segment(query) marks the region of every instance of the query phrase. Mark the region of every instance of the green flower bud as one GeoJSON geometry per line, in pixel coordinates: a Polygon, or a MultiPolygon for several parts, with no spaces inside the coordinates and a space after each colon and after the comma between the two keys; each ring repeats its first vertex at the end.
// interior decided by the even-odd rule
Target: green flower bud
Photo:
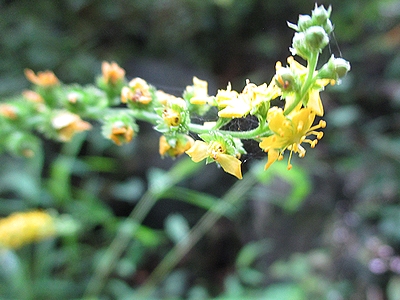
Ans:
{"type": "Polygon", "coordinates": [[[299,15],[298,25],[297,26],[299,31],[303,32],[313,25],[312,18],[308,15],[299,15]]]}
{"type": "Polygon", "coordinates": [[[350,71],[351,67],[349,62],[342,58],[336,58],[334,61],[335,70],[338,77],[338,78],[342,78],[343,77],[350,71]]]}
{"type": "Polygon", "coordinates": [[[305,34],[306,46],[311,50],[315,50],[322,51],[322,50],[329,42],[329,38],[327,34],[323,28],[319,26],[312,26],[306,30],[305,34]]]}
{"type": "Polygon", "coordinates": [[[311,50],[309,46],[307,45],[306,40],[306,36],[304,32],[297,32],[299,33],[295,33],[292,42],[292,48],[290,48],[292,55],[298,55],[304,59],[307,60],[309,59],[311,53],[310,50],[311,50]]]}
{"type": "Polygon", "coordinates": [[[336,81],[343,77],[349,72],[351,67],[349,62],[342,58],[336,58],[332,55],[328,62],[319,70],[318,74],[318,78],[323,79],[332,79],[336,81]]]}
{"type": "Polygon", "coordinates": [[[334,27],[333,26],[332,22],[328,19],[325,23],[326,24],[321,25],[324,29],[325,31],[328,35],[333,32],[334,27]]]}
{"type": "Polygon", "coordinates": [[[328,8],[328,10],[327,11],[323,5],[319,6],[316,5],[314,10],[312,12],[312,18],[313,24],[322,26],[330,17],[330,16],[332,9],[330,5],[328,8]]]}

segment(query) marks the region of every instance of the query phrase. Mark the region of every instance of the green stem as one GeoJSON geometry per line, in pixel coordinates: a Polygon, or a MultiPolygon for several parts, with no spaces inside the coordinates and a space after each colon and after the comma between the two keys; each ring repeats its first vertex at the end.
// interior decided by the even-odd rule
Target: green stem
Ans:
{"type": "Polygon", "coordinates": [[[161,184],[150,187],[148,191],[144,194],[136,206],[129,215],[122,223],[119,227],[117,234],[112,242],[103,255],[100,261],[96,267],[86,289],[84,299],[97,296],[101,291],[105,284],[107,278],[115,266],[117,261],[132,239],[143,220],[159,198],[167,191],[177,183],[186,178],[200,169],[203,165],[194,163],[188,158],[182,159],[177,163],[169,171],[164,173],[161,178],[159,178],[161,184]]]}
{"type": "Polygon", "coordinates": [[[215,204],[199,221],[191,230],[188,235],[177,244],[169,252],[153,272],[146,283],[137,292],[135,299],[148,299],[150,295],[162,280],[192,248],[200,239],[207,232],[212,228],[220,217],[226,214],[228,210],[232,208],[232,206],[237,206],[239,202],[245,200],[245,196],[254,185],[256,182],[255,176],[249,172],[241,181],[237,181],[218,203],[215,204]]]}
{"type": "Polygon", "coordinates": [[[285,109],[284,114],[285,115],[286,115],[290,114],[297,105],[303,101],[305,96],[306,96],[310,88],[315,82],[316,78],[314,75],[316,68],[319,56],[319,52],[312,52],[309,60],[308,61],[308,73],[305,81],[299,93],[296,94],[296,98],[290,106],[285,109]]]}
{"type": "MultiPolygon", "coordinates": [[[[220,133],[229,135],[235,138],[246,139],[252,139],[260,137],[264,135],[269,129],[269,127],[264,125],[265,126],[259,126],[256,128],[251,130],[245,131],[234,131],[222,130],[218,130],[220,133]]],[[[189,130],[192,132],[201,134],[202,133],[207,133],[213,130],[212,128],[207,128],[199,124],[191,124],[193,123],[189,124],[189,130]]]]}
{"type": "Polygon", "coordinates": [[[156,202],[158,198],[151,192],[149,191],[144,194],[139,203],[127,218],[122,223],[119,228],[116,236],[106,251],[97,265],[85,291],[84,299],[95,298],[101,291],[105,284],[106,279],[115,266],[119,258],[128,245],[136,231],[145,217],[156,202]]]}

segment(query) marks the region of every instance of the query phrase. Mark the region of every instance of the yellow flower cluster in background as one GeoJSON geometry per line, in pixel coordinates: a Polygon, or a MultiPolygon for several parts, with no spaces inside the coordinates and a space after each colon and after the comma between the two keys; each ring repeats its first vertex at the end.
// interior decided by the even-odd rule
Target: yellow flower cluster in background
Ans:
{"type": "Polygon", "coordinates": [[[7,217],[0,220],[0,247],[7,248],[11,248],[15,249],[30,243],[39,241],[55,236],[56,232],[55,222],[52,216],[46,212],[37,210],[37,211],[24,212],[14,213],[7,217]]]}

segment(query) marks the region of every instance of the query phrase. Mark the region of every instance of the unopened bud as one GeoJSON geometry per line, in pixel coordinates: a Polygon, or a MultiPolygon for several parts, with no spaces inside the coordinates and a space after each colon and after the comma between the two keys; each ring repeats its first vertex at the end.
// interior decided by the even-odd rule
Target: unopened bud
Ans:
{"type": "Polygon", "coordinates": [[[298,26],[298,31],[304,32],[307,29],[313,25],[311,17],[308,15],[299,15],[299,18],[297,26],[298,26]]]}
{"type": "Polygon", "coordinates": [[[314,24],[323,25],[330,17],[330,16],[332,9],[330,5],[328,8],[328,10],[327,11],[323,5],[319,6],[316,5],[314,10],[312,12],[312,19],[314,24]]]}
{"type": "Polygon", "coordinates": [[[303,58],[303,59],[308,60],[310,56],[310,50],[307,46],[306,40],[306,36],[304,32],[298,32],[294,34],[294,35],[292,43],[292,48],[290,48],[292,55],[298,55],[303,58]]]}
{"type": "Polygon", "coordinates": [[[322,50],[329,42],[329,38],[327,34],[323,28],[319,26],[311,26],[311,27],[307,29],[305,33],[305,37],[306,43],[310,50],[315,50],[322,51],[322,50]]]}
{"type": "Polygon", "coordinates": [[[318,73],[318,77],[322,79],[330,79],[337,80],[343,77],[350,71],[351,67],[349,62],[342,58],[336,58],[332,55],[328,62],[320,69],[318,73]]]}

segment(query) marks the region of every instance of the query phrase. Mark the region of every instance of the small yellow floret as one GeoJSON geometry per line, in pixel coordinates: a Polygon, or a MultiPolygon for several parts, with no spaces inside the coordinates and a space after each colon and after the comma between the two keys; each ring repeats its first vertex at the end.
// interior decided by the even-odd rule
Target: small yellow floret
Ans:
{"type": "Polygon", "coordinates": [[[55,236],[56,232],[55,224],[53,218],[47,213],[43,211],[30,211],[32,212],[19,213],[15,213],[7,217],[0,220],[0,247],[9,248],[18,248],[24,245],[51,237],[55,236]]]}

